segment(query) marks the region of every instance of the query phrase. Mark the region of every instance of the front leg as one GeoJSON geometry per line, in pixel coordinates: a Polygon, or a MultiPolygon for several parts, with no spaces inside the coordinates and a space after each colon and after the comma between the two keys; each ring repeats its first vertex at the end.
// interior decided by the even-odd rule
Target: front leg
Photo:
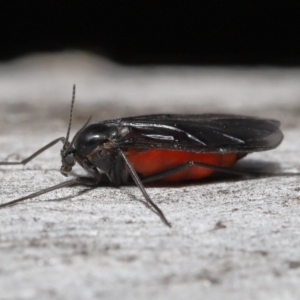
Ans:
{"type": "Polygon", "coordinates": [[[98,185],[98,181],[93,178],[83,177],[78,177],[78,178],[70,180],[48,188],[39,191],[20,198],[1,204],[0,205],[0,209],[5,207],[14,205],[19,202],[22,202],[26,200],[35,198],[39,196],[61,188],[66,187],[77,185],[93,186],[97,186],[98,185]]]}

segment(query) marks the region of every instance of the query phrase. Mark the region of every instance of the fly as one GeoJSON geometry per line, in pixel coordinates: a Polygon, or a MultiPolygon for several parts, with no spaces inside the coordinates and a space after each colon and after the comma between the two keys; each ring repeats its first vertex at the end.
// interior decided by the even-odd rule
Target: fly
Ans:
{"type": "Polygon", "coordinates": [[[59,137],[20,162],[0,162],[0,165],[24,165],[57,143],[62,141],[61,159],[62,163],[61,170],[61,175],[68,176],[73,167],[77,163],[87,172],[87,176],[79,177],[39,191],[9,202],[0,204],[0,209],[64,187],[79,185],[94,187],[106,183],[117,187],[135,182],[149,205],[167,226],[171,227],[171,223],[167,219],[162,211],[152,200],[144,187],[144,183],[151,182],[168,183],[206,178],[216,172],[223,172],[238,175],[254,175],[241,170],[231,168],[239,159],[252,152],[269,150],[277,147],[283,139],[279,121],[266,119],[233,115],[211,114],[188,115],[174,114],[158,114],[124,118],[109,120],[89,125],[90,118],[76,134],[70,142],[69,140],[75,97],[75,86],[74,84],[68,127],[66,137],[59,137]]]}

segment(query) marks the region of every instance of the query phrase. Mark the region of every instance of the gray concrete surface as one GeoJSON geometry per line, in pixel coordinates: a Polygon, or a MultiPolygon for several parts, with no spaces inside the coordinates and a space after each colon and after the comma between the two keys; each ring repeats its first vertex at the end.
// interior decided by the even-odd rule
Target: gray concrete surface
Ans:
{"type": "MultiPolygon", "coordinates": [[[[0,299],[234,299],[300,299],[300,177],[277,177],[251,180],[235,180],[221,179],[173,187],[152,187],[147,189],[152,198],[159,204],[173,225],[171,229],[164,226],[156,216],[141,203],[142,195],[136,187],[85,189],[81,187],[65,188],[0,211],[0,299]]],[[[56,55],[29,57],[0,65],[0,160],[23,158],[53,139],[66,134],[72,83],[78,84],[73,134],[92,113],[94,121],[115,117],[157,112],[176,112],[195,113],[210,112],[233,113],[280,119],[286,137],[279,148],[269,152],[252,154],[245,159],[250,165],[281,162],[282,170],[300,172],[299,156],[300,152],[300,69],[246,69],[169,67],[129,68],[121,67],[84,53],[63,53],[56,55]]],[[[5,202],[63,181],[60,171],[59,145],[49,150],[25,167],[13,166],[0,166],[0,203],[5,202]]]]}

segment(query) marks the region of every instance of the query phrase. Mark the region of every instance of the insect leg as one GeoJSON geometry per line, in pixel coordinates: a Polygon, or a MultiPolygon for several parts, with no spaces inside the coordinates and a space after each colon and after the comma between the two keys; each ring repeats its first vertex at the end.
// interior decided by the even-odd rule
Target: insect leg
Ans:
{"type": "Polygon", "coordinates": [[[20,198],[1,204],[0,205],[0,209],[9,206],[11,206],[19,202],[34,198],[39,196],[50,192],[64,187],[67,187],[75,185],[81,185],[92,186],[97,185],[98,182],[92,178],[82,177],[78,177],[78,178],[67,181],[51,187],[44,189],[39,191],[20,198]]]}
{"type": "Polygon", "coordinates": [[[60,137],[51,142],[40,149],[25,159],[19,162],[0,162],[0,165],[24,165],[26,164],[40,154],[60,141],[65,142],[65,138],[64,137],[60,137]]]}
{"type": "Polygon", "coordinates": [[[160,180],[168,176],[173,175],[179,172],[189,168],[193,166],[199,166],[199,167],[208,169],[213,170],[217,172],[226,173],[233,175],[245,176],[249,177],[268,176],[280,176],[284,175],[288,176],[293,175],[300,175],[300,174],[296,173],[284,173],[278,174],[263,172],[255,172],[247,170],[238,169],[226,167],[217,166],[196,161],[189,161],[184,163],[183,163],[176,166],[155,174],[153,175],[147,176],[141,179],[143,183],[155,181],[160,180]]]}
{"type": "Polygon", "coordinates": [[[145,189],[145,188],[142,182],[138,176],[136,172],[133,167],[129,161],[126,156],[120,148],[119,150],[119,152],[123,158],[132,177],[134,181],[141,191],[146,200],[150,205],[155,210],[162,220],[167,226],[171,227],[171,223],[167,220],[164,214],[160,208],[153,202],[145,189]]]}

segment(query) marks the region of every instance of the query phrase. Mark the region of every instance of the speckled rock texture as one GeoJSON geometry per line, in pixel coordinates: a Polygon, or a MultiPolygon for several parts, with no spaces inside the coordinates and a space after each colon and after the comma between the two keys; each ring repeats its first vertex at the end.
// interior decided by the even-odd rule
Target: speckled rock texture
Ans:
{"type": "MultiPolygon", "coordinates": [[[[105,187],[90,190],[83,187],[64,188],[17,205],[0,210],[0,299],[208,299],[281,299],[300,299],[300,177],[290,176],[245,180],[225,177],[172,187],[150,187],[146,189],[174,225],[171,229],[165,226],[156,215],[143,205],[143,198],[138,188],[132,186],[119,188],[105,187]]],[[[214,112],[250,115],[281,120],[285,139],[279,148],[268,152],[251,154],[243,160],[252,167],[281,167],[283,171],[300,172],[300,69],[251,68],[129,67],[120,66],[88,54],[75,52],[28,57],[0,64],[0,160],[24,158],[55,138],[66,135],[72,84],[76,83],[77,91],[72,136],[92,114],[93,122],[123,116],[152,113],[195,113],[214,112]]],[[[0,204],[66,180],[60,173],[60,145],[56,145],[25,166],[0,166],[0,204]]]]}

